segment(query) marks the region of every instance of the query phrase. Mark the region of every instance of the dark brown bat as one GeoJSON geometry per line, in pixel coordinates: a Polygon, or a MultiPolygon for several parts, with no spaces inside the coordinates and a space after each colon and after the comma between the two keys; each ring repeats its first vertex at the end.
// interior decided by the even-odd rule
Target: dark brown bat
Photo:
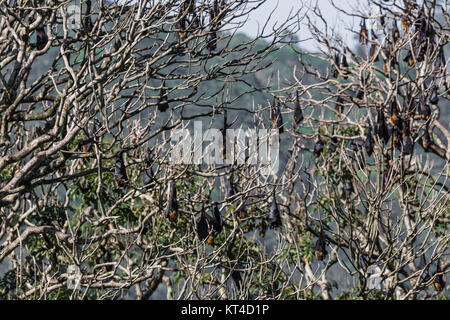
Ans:
{"type": "Polygon", "coordinates": [[[203,208],[202,209],[201,214],[196,224],[196,228],[197,234],[200,240],[202,241],[208,238],[209,233],[207,219],[206,220],[206,215],[203,208]]]}
{"type": "Polygon", "coordinates": [[[268,222],[271,228],[274,229],[280,227],[282,225],[280,213],[278,207],[276,200],[275,191],[274,191],[272,196],[272,200],[268,215],[268,222]]]}
{"type": "Polygon", "coordinates": [[[171,222],[176,222],[178,218],[178,205],[177,196],[176,185],[175,181],[173,181],[169,184],[168,189],[168,197],[166,211],[166,216],[169,220],[171,222]]]}
{"type": "Polygon", "coordinates": [[[403,153],[406,155],[411,155],[413,152],[413,142],[410,134],[409,127],[409,126],[406,122],[403,126],[402,131],[402,141],[403,153]]]}
{"type": "Polygon", "coordinates": [[[128,150],[127,148],[123,148],[116,154],[115,159],[114,174],[116,185],[121,188],[125,187],[128,181],[128,178],[123,156],[128,150]]]}
{"type": "Polygon", "coordinates": [[[160,91],[160,94],[158,98],[158,110],[162,112],[164,112],[169,108],[169,104],[167,98],[167,94],[165,88],[165,81],[163,81],[160,91]]]}
{"type": "Polygon", "coordinates": [[[396,21],[394,20],[392,23],[392,37],[394,44],[397,42],[400,37],[400,35],[397,25],[396,21]]]}
{"type": "Polygon", "coordinates": [[[208,224],[212,230],[207,240],[208,244],[213,244],[213,241],[223,229],[223,221],[219,210],[217,206],[218,205],[215,205],[213,211],[213,216],[207,216],[208,224]]]}
{"type": "Polygon", "coordinates": [[[149,150],[145,161],[146,165],[145,169],[142,175],[142,178],[143,186],[147,186],[148,185],[154,181],[154,173],[152,167],[152,158],[149,150]]]}
{"type": "Polygon", "coordinates": [[[344,107],[343,100],[341,95],[340,94],[337,98],[335,105],[335,110],[340,113],[343,113],[344,109],[344,107]]]}
{"type": "Polygon", "coordinates": [[[327,254],[325,238],[322,227],[321,226],[321,230],[317,242],[316,240],[315,249],[315,255],[317,259],[317,260],[321,261],[325,258],[327,254]]]}
{"type": "Polygon", "coordinates": [[[420,119],[425,120],[429,119],[429,118],[431,115],[431,110],[429,106],[428,106],[424,97],[422,96],[417,106],[419,117],[420,119]]]}
{"type": "Polygon", "coordinates": [[[395,99],[396,98],[393,98],[390,103],[389,110],[389,114],[390,118],[389,119],[390,123],[394,126],[398,124],[399,120],[399,113],[397,103],[395,99]]]}
{"type": "Polygon", "coordinates": [[[274,102],[270,109],[270,119],[271,125],[273,129],[278,129],[280,134],[284,132],[283,121],[279,103],[274,101],[274,102]]]}
{"type": "Polygon", "coordinates": [[[434,84],[429,94],[429,96],[428,100],[430,104],[437,105],[438,101],[439,103],[438,91],[438,87],[435,85],[434,84]]]}
{"type": "Polygon", "coordinates": [[[366,25],[365,19],[363,19],[360,24],[360,28],[359,37],[360,42],[364,45],[366,45],[368,41],[368,33],[366,25]]]}
{"type": "Polygon", "coordinates": [[[370,125],[369,126],[369,130],[366,138],[364,142],[364,146],[366,151],[368,155],[369,156],[371,156],[373,154],[374,144],[374,140],[372,136],[372,129],[370,125]]]}
{"type": "Polygon", "coordinates": [[[348,68],[349,66],[346,57],[346,53],[345,50],[343,55],[342,56],[341,63],[342,75],[343,73],[342,77],[344,80],[348,78],[348,68]]]}
{"type": "Polygon", "coordinates": [[[425,130],[423,135],[420,140],[422,146],[427,153],[429,151],[429,147],[433,144],[432,143],[428,130],[428,125],[425,130]]]}
{"type": "Polygon", "coordinates": [[[297,124],[303,120],[303,114],[302,110],[300,106],[299,98],[299,94],[297,90],[296,91],[296,99],[295,103],[294,114],[293,119],[294,117],[294,122],[297,124]]]}
{"type": "Polygon", "coordinates": [[[323,150],[324,146],[324,145],[320,137],[319,137],[314,147],[314,149],[313,153],[315,157],[319,157],[323,150]]]}
{"type": "Polygon", "coordinates": [[[446,284],[445,280],[444,275],[442,272],[441,262],[438,258],[436,272],[434,273],[435,277],[433,282],[433,286],[436,292],[440,292],[444,289],[446,284]]]}
{"type": "Polygon", "coordinates": [[[48,37],[47,35],[45,26],[41,26],[36,29],[36,46],[37,50],[43,50],[46,45],[48,41],[48,37]]]}

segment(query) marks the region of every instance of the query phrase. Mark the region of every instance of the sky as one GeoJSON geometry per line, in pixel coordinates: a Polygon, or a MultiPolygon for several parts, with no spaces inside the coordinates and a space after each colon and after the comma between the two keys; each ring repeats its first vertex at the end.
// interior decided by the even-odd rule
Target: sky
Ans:
{"type": "MultiPolygon", "coordinates": [[[[289,16],[291,10],[295,12],[301,9],[301,13],[305,13],[308,7],[317,5],[330,27],[335,28],[343,38],[351,43],[354,35],[345,29],[351,28],[355,29],[359,25],[359,21],[345,15],[334,8],[329,0],[267,0],[264,4],[256,10],[251,13],[247,22],[241,29],[242,32],[250,36],[256,36],[258,29],[262,27],[267,20],[272,10],[275,10],[270,22],[271,25],[278,22],[283,21],[289,16]],[[307,5],[302,9],[302,2],[307,5]]],[[[333,0],[339,7],[345,10],[352,11],[356,7],[361,6],[363,1],[351,0],[333,0]]],[[[300,45],[303,49],[314,52],[318,52],[318,47],[315,41],[312,40],[300,43],[300,45]]],[[[296,34],[301,41],[310,37],[309,29],[306,26],[301,24],[300,32],[296,34]]],[[[306,18],[300,23],[307,23],[306,18]]],[[[310,13],[307,15],[312,18],[314,16],[310,13]]]]}

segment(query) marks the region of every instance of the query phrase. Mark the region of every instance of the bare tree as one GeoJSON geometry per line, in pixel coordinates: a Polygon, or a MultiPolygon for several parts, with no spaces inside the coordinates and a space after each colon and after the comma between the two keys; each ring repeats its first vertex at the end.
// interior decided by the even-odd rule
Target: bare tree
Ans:
{"type": "MultiPolygon", "coordinates": [[[[222,299],[254,299],[363,298],[402,299],[429,298],[445,291],[445,274],[448,269],[448,184],[449,134],[441,109],[448,99],[447,62],[443,52],[449,40],[447,4],[428,0],[425,4],[371,1],[346,12],[331,1],[339,12],[355,18],[354,32],[361,44],[355,51],[328,24],[317,7],[306,5],[273,28],[267,23],[253,40],[242,39],[237,32],[249,15],[266,1],[185,0],[112,2],[87,0],[72,8],[70,2],[1,2],[1,32],[0,217],[0,297],[18,299],[109,299],[113,298],[222,299]],[[220,136],[226,137],[227,129],[277,129],[280,135],[280,169],[272,176],[261,163],[254,164],[256,146],[249,142],[243,154],[226,142],[221,150],[194,159],[195,148],[188,131],[200,120],[204,129],[220,129],[220,136]],[[261,76],[278,62],[273,58],[287,49],[299,59],[291,75],[278,72],[267,79],[261,76]],[[323,51],[315,55],[298,50],[297,28],[308,28],[323,51]],[[218,163],[207,160],[212,154],[245,161],[218,163]],[[173,161],[175,150],[187,161],[173,161]],[[174,133],[178,132],[182,143],[174,143],[174,133]]],[[[215,148],[206,138],[202,147],[215,148]]],[[[258,137],[258,147],[268,136],[258,137]]]]}

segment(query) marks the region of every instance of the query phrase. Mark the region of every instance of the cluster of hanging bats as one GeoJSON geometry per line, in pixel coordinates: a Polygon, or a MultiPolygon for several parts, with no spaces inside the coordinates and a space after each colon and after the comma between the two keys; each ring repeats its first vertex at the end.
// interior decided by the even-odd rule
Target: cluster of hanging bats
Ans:
{"type": "MultiPolygon", "coordinates": [[[[390,144],[407,155],[412,154],[414,145],[410,130],[410,122],[406,117],[401,118],[396,99],[392,98],[389,104],[387,122],[382,108],[377,109],[377,117],[374,131],[377,138],[385,144],[391,140],[390,144]]],[[[401,19],[403,27],[406,31],[412,24],[416,30],[412,45],[413,50],[409,50],[403,61],[412,66],[424,60],[425,54],[433,51],[435,33],[432,24],[427,21],[423,7],[419,10],[416,18],[412,11],[418,7],[414,2],[410,1],[406,5],[401,19]]],[[[223,231],[224,223],[217,205],[212,207],[212,215],[207,214],[202,206],[199,218],[196,223],[196,230],[198,238],[202,241],[206,239],[207,243],[213,244],[214,239],[223,231]]],[[[182,9],[175,25],[175,41],[179,42],[186,38],[188,31],[199,28],[200,20],[196,12],[194,0],[183,1],[182,9]]],[[[404,100],[404,111],[409,115],[414,112],[416,103],[419,118],[423,120],[430,120],[431,112],[429,104],[437,105],[438,101],[438,88],[434,84],[427,96],[423,95],[417,103],[407,96],[404,100]]],[[[213,51],[217,49],[217,32],[225,12],[225,1],[215,1],[210,9],[210,29],[205,39],[208,50],[213,51]]],[[[372,30],[370,39],[364,18],[360,26],[359,39],[362,45],[370,45],[369,56],[371,60],[375,62],[379,61],[379,49],[376,42],[376,36],[372,30]]],[[[123,148],[116,154],[114,170],[115,181],[118,187],[123,188],[128,184],[128,178],[123,156],[129,149],[123,148]]],[[[176,223],[178,216],[178,207],[176,186],[175,182],[171,182],[168,188],[168,199],[166,209],[166,216],[172,223],[176,223]]],[[[335,53],[333,58],[335,67],[332,73],[333,77],[347,79],[349,66],[344,49],[344,54],[335,53]]],[[[274,191],[272,195],[267,218],[267,222],[272,229],[280,228],[282,224],[279,210],[274,191]]],[[[274,102],[270,109],[270,120],[272,128],[278,128],[280,133],[284,133],[280,102],[274,102]]],[[[369,131],[365,139],[360,138],[353,141],[352,146],[357,150],[364,147],[369,156],[373,154],[374,142],[371,127],[369,123],[369,131]]],[[[326,237],[321,227],[320,233],[315,245],[315,256],[320,262],[327,256],[326,237]]],[[[47,44],[48,38],[44,25],[36,28],[36,42],[33,46],[38,50],[42,50],[47,44]]],[[[154,180],[151,157],[149,153],[142,179],[144,187],[150,185],[154,180]]],[[[167,92],[163,81],[158,101],[158,111],[165,112],[169,107],[167,92]]],[[[293,117],[295,124],[299,124],[304,118],[297,90],[293,117]]],[[[386,46],[392,46],[401,36],[394,19],[391,29],[391,35],[387,38],[386,46]]],[[[319,157],[324,149],[325,144],[319,136],[313,150],[314,157],[319,157]]],[[[433,285],[437,291],[441,291],[446,286],[443,274],[436,276],[433,285]]],[[[428,150],[432,143],[427,129],[423,135],[419,140],[424,149],[428,150]]],[[[389,56],[389,49],[384,51],[387,57],[383,67],[386,72],[390,63],[396,63],[394,58],[389,56]]],[[[337,138],[333,137],[329,140],[329,148],[331,152],[335,152],[338,142],[337,138]]],[[[351,180],[346,180],[344,184],[344,191],[348,193],[354,192],[351,180]]],[[[340,95],[336,102],[336,111],[343,113],[343,99],[340,95]]],[[[444,59],[442,49],[435,63],[438,69],[444,59]]],[[[362,99],[365,90],[361,87],[356,94],[356,99],[362,99]]],[[[435,273],[442,273],[440,259],[435,273]]],[[[385,17],[381,15],[381,26],[386,27],[385,17]]],[[[430,276],[427,270],[426,277],[422,279],[425,283],[430,276]]],[[[260,236],[264,237],[265,229],[261,227],[260,236]]],[[[367,80],[361,79],[362,85],[367,80]]],[[[240,210],[241,215],[245,210],[240,210]]]]}

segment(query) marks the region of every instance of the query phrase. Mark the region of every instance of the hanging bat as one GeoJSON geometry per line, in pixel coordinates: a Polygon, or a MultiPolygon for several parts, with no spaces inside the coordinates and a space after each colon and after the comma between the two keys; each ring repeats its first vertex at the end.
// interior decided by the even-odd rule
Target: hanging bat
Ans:
{"type": "Polygon", "coordinates": [[[407,54],[403,60],[403,61],[408,63],[408,65],[412,67],[415,63],[414,58],[410,49],[407,54]]]}
{"type": "Polygon", "coordinates": [[[364,142],[364,146],[367,153],[369,157],[373,154],[374,144],[374,140],[372,136],[372,129],[370,125],[369,126],[369,130],[366,138],[364,142]]]}
{"type": "Polygon", "coordinates": [[[413,142],[410,133],[409,129],[409,125],[407,125],[406,122],[403,126],[402,133],[402,141],[403,153],[406,155],[411,155],[413,152],[413,142]]]}
{"type": "Polygon", "coordinates": [[[158,98],[158,109],[160,112],[164,112],[169,108],[169,104],[167,98],[167,94],[165,88],[165,81],[163,81],[160,91],[160,94],[158,98]]]}
{"type": "Polygon", "coordinates": [[[303,113],[301,107],[300,108],[299,95],[298,90],[296,90],[296,98],[294,114],[293,119],[294,117],[294,122],[297,124],[302,121],[304,117],[303,118],[303,113]]]}
{"type": "Polygon", "coordinates": [[[427,266],[425,256],[423,253],[420,258],[420,260],[418,266],[421,269],[425,269],[422,274],[420,280],[419,284],[425,283],[431,279],[431,277],[429,273],[429,266],[427,266]]]}
{"type": "Polygon", "coordinates": [[[272,196],[272,200],[268,215],[268,222],[271,228],[274,229],[280,227],[282,225],[280,213],[278,207],[276,200],[275,191],[274,191],[272,196]]]}
{"type": "Polygon", "coordinates": [[[396,21],[394,20],[392,23],[392,35],[393,43],[395,44],[398,40],[400,38],[400,34],[398,29],[396,21]]]}
{"type": "Polygon", "coordinates": [[[274,102],[270,109],[270,119],[271,125],[273,129],[278,129],[280,134],[284,132],[282,115],[281,112],[280,108],[279,103],[274,101],[274,102]]]}
{"type": "Polygon", "coordinates": [[[380,15],[380,24],[383,29],[385,28],[385,15],[382,11],[381,6],[379,7],[380,15]]]}
{"type": "Polygon", "coordinates": [[[439,102],[438,91],[438,89],[436,85],[433,85],[433,86],[430,92],[428,100],[430,104],[435,105],[439,102]]]}
{"type": "Polygon", "coordinates": [[[210,30],[206,36],[207,49],[211,52],[212,52],[217,49],[217,34],[215,30],[214,29],[210,29],[210,30]]]}
{"type": "Polygon", "coordinates": [[[431,115],[431,110],[429,106],[427,104],[424,97],[422,96],[419,103],[417,105],[418,110],[419,118],[423,120],[428,120],[431,115]]]}
{"type": "Polygon", "coordinates": [[[154,173],[152,167],[152,158],[149,149],[148,153],[147,158],[145,161],[146,163],[146,167],[142,175],[142,178],[143,186],[147,186],[154,181],[154,173]]]}
{"type": "Polygon", "coordinates": [[[333,56],[334,63],[333,67],[332,72],[334,78],[337,78],[339,74],[339,71],[340,57],[338,52],[335,52],[333,56]]]}
{"type": "Polygon", "coordinates": [[[329,150],[332,154],[333,153],[336,151],[337,147],[338,141],[337,137],[334,137],[334,136],[330,138],[329,146],[329,150]]]}
{"type": "Polygon", "coordinates": [[[408,11],[405,9],[402,14],[401,18],[402,26],[404,30],[407,30],[410,24],[410,20],[408,11]]]}
{"type": "Polygon", "coordinates": [[[171,222],[176,222],[178,217],[178,207],[177,196],[176,185],[175,181],[173,181],[169,184],[168,189],[168,197],[166,211],[166,216],[169,220],[171,222]]]}
{"type": "Polygon", "coordinates": [[[341,66],[342,72],[343,73],[342,77],[344,80],[348,78],[348,68],[349,66],[346,57],[346,50],[344,50],[344,52],[342,56],[341,62],[341,66]]]}
{"type": "Polygon", "coordinates": [[[340,94],[337,98],[335,105],[335,110],[339,113],[343,113],[344,109],[344,107],[343,100],[341,95],[340,94]]]}
{"type": "Polygon", "coordinates": [[[123,156],[128,150],[128,148],[123,148],[116,154],[115,159],[114,174],[116,185],[121,188],[125,187],[128,181],[128,178],[125,165],[123,156]]]}
{"type": "Polygon", "coordinates": [[[183,11],[189,13],[195,13],[195,0],[185,0],[183,4],[183,11]]]}
{"type": "Polygon", "coordinates": [[[314,149],[313,153],[315,157],[319,157],[323,150],[323,148],[324,146],[322,141],[320,137],[319,137],[314,147],[314,149]]]}
{"type": "Polygon", "coordinates": [[[206,240],[204,239],[208,238],[209,233],[207,220],[205,214],[203,207],[202,208],[202,209],[200,217],[197,222],[196,228],[197,234],[200,240],[201,241],[206,240]]]}
{"type": "Polygon", "coordinates": [[[435,277],[433,282],[433,286],[436,292],[440,292],[444,289],[446,284],[442,268],[440,259],[438,259],[437,264],[436,272],[434,273],[435,277]]]}
{"type": "Polygon", "coordinates": [[[366,25],[365,19],[363,19],[360,24],[360,28],[359,37],[360,42],[364,45],[366,45],[368,40],[368,33],[366,25]]]}
{"type": "Polygon", "coordinates": [[[45,26],[41,26],[36,29],[36,46],[37,50],[41,50],[44,49],[48,41],[48,37],[47,35],[45,26]]]}
{"type": "Polygon", "coordinates": [[[322,227],[321,226],[321,230],[317,242],[316,240],[315,249],[315,255],[317,259],[317,260],[321,261],[325,258],[327,254],[326,247],[325,238],[322,227]]]}
{"type": "Polygon", "coordinates": [[[208,221],[208,225],[212,227],[212,231],[207,240],[207,244],[212,244],[214,239],[215,238],[216,238],[223,228],[223,221],[219,210],[217,206],[218,205],[215,205],[213,211],[213,216],[207,216],[208,221]]]}
{"type": "Polygon", "coordinates": [[[428,125],[425,130],[423,135],[420,140],[422,146],[427,153],[429,151],[429,147],[433,144],[432,143],[428,130],[428,125]]]}
{"type": "Polygon", "coordinates": [[[398,124],[399,120],[399,113],[397,103],[395,99],[396,98],[393,98],[390,103],[389,112],[389,116],[390,116],[389,120],[392,125],[394,126],[398,124]]]}

